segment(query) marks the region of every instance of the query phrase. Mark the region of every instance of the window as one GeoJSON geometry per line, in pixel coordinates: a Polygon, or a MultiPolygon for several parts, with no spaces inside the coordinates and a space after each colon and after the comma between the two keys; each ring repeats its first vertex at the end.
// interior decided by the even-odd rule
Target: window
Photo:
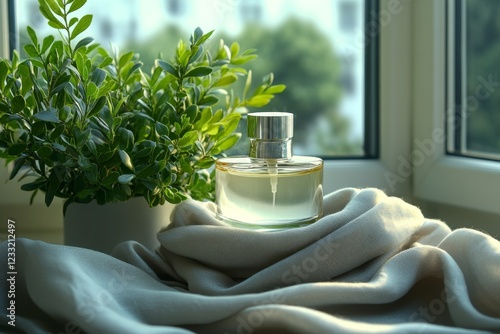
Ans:
{"type": "Polygon", "coordinates": [[[474,159],[469,156],[494,158],[498,158],[498,137],[491,136],[487,139],[480,139],[484,135],[488,135],[489,128],[499,128],[494,123],[499,114],[498,102],[493,102],[500,97],[493,91],[498,80],[498,70],[489,65],[495,59],[493,45],[487,42],[495,31],[482,31],[490,21],[473,19],[479,10],[484,10],[493,16],[498,5],[496,1],[424,1],[414,2],[414,13],[413,22],[423,22],[415,27],[413,38],[414,61],[412,65],[413,69],[413,113],[415,117],[411,164],[414,168],[413,182],[415,196],[426,200],[500,214],[498,202],[500,195],[500,162],[483,159],[474,159]],[[480,129],[481,124],[486,127],[480,129]]]}
{"type": "MultiPolygon", "coordinates": [[[[377,126],[366,122],[376,116],[378,94],[368,94],[368,90],[377,88],[372,83],[367,87],[368,80],[377,80],[366,75],[365,62],[369,60],[369,67],[377,67],[376,49],[378,41],[377,36],[360,42],[366,32],[362,19],[367,10],[376,10],[378,1],[348,0],[337,1],[327,0],[291,0],[283,1],[241,0],[193,0],[187,1],[169,0],[131,1],[111,0],[107,1],[89,0],[81,12],[90,12],[95,16],[89,33],[106,48],[111,41],[123,48],[131,48],[140,53],[145,69],[150,68],[159,52],[170,58],[168,46],[175,45],[180,38],[187,39],[197,25],[205,31],[216,30],[216,36],[211,39],[238,40],[244,49],[256,48],[259,57],[252,65],[254,82],[259,81],[266,72],[274,71],[275,83],[286,83],[287,90],[275,98],[267,108],[274,111],[288,111],[295,114],[294,154],[313,155],[326,158],[339,157],[376,158],[378,153],[377,126]]],[[[25,28],[29,24],[42,34],[49,29],[38,9],[37,0],[15,1],[21,46],[27,39],[25,28]]],[[[248,149],[244,146],[235,151],[242,154],[248,149]]],[[[244,133],[245,124],[243,120],[240,131],[244,133]]]]}
{"type": "MultiPolygon", "coordinates": [[[[128,1],[126,7],[121,0],[98,1],[89,0],[83,11],[94,13],[94,20],[89,34],[94,35],[103,46],[109,46],[110,40],[122,47],[132,47],[141,53],[141,58],[155,58],[159,51],[168,54],[165,46],[177,42],[179,37],[187,39],[195,26],[200,26],[205,31],[216,29],[217,35],[211,39],[240,40],[246,26],[249,43],[255,26],[261,33],[260,59],[273,59],[269,66],[274,70],[281,61],[279,53],[268,55],[274,49],[265,50],[266,46],[277,43],[278,29],[286,23],[294,22],[309,29],[296,29],[295,33],[300,32],[296,42],[303,43],[317,53],[299,54],[299,60],[308,64],[318,75],[318,81],[306,82],[294,65],[283,69],[300,78],[293,83],[275,73],[275,82],[287,82],[289,95],[299,95],[308,122],[296,121],[296,133],[303,133],[294,139],[294,154],[319,155],[325,159],[324,192],[328,193],[343,187],[378,187],[390,193],[399,193],[399,183],[396,188],[389,187],[385,177],[388,168],[394,164],[397,149],[407,142],[390,137],[388,129],[394,122],[400,125],[408,119],[406,112],[402,115],[398,112],[406,109],[405,100],[390,101],[384,97],[405,97],[407,70],[398,68],[391,55],[403,56],[407,53],[399,51],[399,42],[408,44],[409,36],[399,33],[404,31],[393,25],[386,27],[383,20],[378,19],[379,14],[388,14],[408,26],[409,6],[396,5],[389,8],[385,0],[347,0],[343,1],[327,0],[302,0],[250,1],[254,5],[263,5],[257,22],[242,22],[240,8],[248,1],[238,0],[201,0],[179,1],[179,9],[172,10],[171,0],[128,1]],[[345,32],[340,30],[340,3],[354,3],[356,26],[355,31],[345,32]],[[314,85],[326,79],[328,70],[337,75],[329,85],[333,91],[316,89],[314,85]],[[302,101],[318,96],[322,98],[324,109],[302,101]],[[381,38],[393,30],[398,36],[395,43],[389,38],[381,38]],[[382,67],[395,72],[388,75],[381,69],[379,77],[379,60],[382,67]],[[305,31],[310,31],[317,40],[311,40],[305,31]],[[350,65],[349,69],[339,68],[344,63],[350,65]],[[321,51],[327,52],[328,57],[322,59],[321,51]],[[325,117],[323,122],[316,116],[321,114],[325,117]],[[396,86],[396,89],[386,90],[387,86],[396,86]],[[390,31],[380,32],[378,26],[390,31]],[[346,80],[347,87],[342,86],[342,80],[346,80]],[[318,41],[329,41],[326,46],[318,41]],[[379,103],[382,111],[379,121],[379,103]],[[379,41],[386,45],[379,48],[379,41]],[[385,149],[379,153],[379,145],[385,149]]],[[[15,1],[0,1],[1,13],[9,13],[9,24],[18,27],[19,34],[5,24],[0,24],[0,34],[3,41],[10,40],[10,45],[18,47],[27,39],[25,26],[31,24],[42,37],[46,28],[45,19],[39,15],[37,0],[15,1]]],[[[22,205],[29,202],[29,193],[20,191],[17,182],[8,182],[0,193],[0,204],[10,203],[22,205]]],[[[272,110],[296,111],[298,107],[294,103],[277,101],[272,110]]],[[[0,168],[4,176],[0,182],[7,179],[7,170],[0,168]]],[[[46,210],[41,203],[39,210],[46,210]]],[[[247,48],[257,46],[248,44],[247,48]]]]}
{"type": "Polygon", "coordinates": [[[455,60],[450,79],[454,78],[449,93],[452,97],[453,105],[447,109],[449,114],[447,128],[449,134],[448,147],[448,153],[481,158],[500,159],[500,70],[497,65],[500,58],[500,48],[496,42],[500,31],[498,23],[498,15],[500,15],[500,2],[490,0],[460,0],[455,3],[449,14],[454,16],[454,25],[450,34],[454,34],[454,51],[455,60]]]}

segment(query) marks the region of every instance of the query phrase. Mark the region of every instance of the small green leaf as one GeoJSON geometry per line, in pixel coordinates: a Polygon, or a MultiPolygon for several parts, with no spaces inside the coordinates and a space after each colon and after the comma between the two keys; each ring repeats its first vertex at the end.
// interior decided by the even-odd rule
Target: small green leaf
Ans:
{"type": "Polygon", "coordinates": [[[177,189],[173,188],[166,188],[164,192],[167,199],[169,203],[176,204],[180,203],[186,197],[179,193],[177,189]]]}
{"type": "Polygon", "coordinates": [[[222,109],[218,109],[213,115],[209,122],[211,124],[218,122],[223,119],[224,113],[222,109]]]}
{"type": "Polygon", "coordinates": [[[12,170],[10,175],[9,178],[11,180],[16,177],[16,176],[19,171],[25,164],[24,164],[27,157],[27,156],[22,155],[20,158],[16,159],[12,170]]]}
{"type": "Polygon", "coordinates": [[[97,164],[91,163],[88,169],[84,173],[85,178],[92,183],[96,183],[98,180],[98,166],[96,165],[97,164]]]}
{"type": "Polygon", "coordinates": [[[92,20],[93,16],[91,14],[87,14],[81,18],[73,30],[71,34],[71,39],[73,39],[75,38],[89,27],[92,22],[92,20]]]}
{"type": "Polygon", "coordinates": [[[52,147],[59,151],[64,152],[66,151],[66,147],[60,144],[56,143],[52,143],[52,147]]]}
{"type": "Polygon", "coordinates": [[[213,30],[209,32],[200,37],[197,42],[196,45],[198,45],[198,46],[204,43],[214,32],[214,30],[213,30]]]}
{"type": "Polygon", "coordinates": [[[243,93],[243,95],[242,99],[245,100],[246,100],[246,96],[248,95],[249,90],[251,86],[252,80],[252,72],[250,69],[248,72],[246,81],[243,93]]]}
{"type": "Polygon", "coordinates": [[[92,42],[93,42],[94,39],[91,37],[88,37],[84,38],[77,43],[74,50],[76,51],[77,50],[82,47],[86,46],[92,42]]]}
{"type": "Polygon", "coordinates": [[[31,26],[27,26],[27,31],[30,38],[34,45],[38,45],[38,39],[36,33],[31,26]]]}
{"type": "Polygon", "coordinates": [[[80,191],[76,194],[76,198],[83,199],[90,196],[94,194],[95,190],[96,189],[84,189],[80,191]]]}
{"type": "Polygon", "coordinates": [[[200,169],[206,169],[212,167],[215,161],[215,159],[211,157],[205,157],[197,162],[197,167],[200,169]]]}
{"type": "Polygon", "coordinates": [[[117,182],[119,177],[119,173],[117,172],[112,172],[104,178],[102,182],[105,185],[109,185],[113,184],[117,182]]]}
{"type": "Polygon", "coordinates": [[[132,74],[144,64],[142,62],[138,62],[134,64],[130,69],[127,74],[127,78],[128,77],[132,74]]]}
{"type": "Polygon", "coordinates": [[[54,198],[56,193],[58,192],[59,188],[61,182],[55,173],[53,172],[50,176],[48,182],[47,189],[45,195],[45,202],[46,206],[50,206],[54,198]]]}
{"type": "Polygon", "coordinates": [[[192,130],[187,132],[179,139],[178,144],[181,148],[190,146],[194,144],[194,143],[198,138],[198,133],[196,130],[192,130]]]}
{"type": "Polygon", "coordinates": [[[95,156],[97,156],[97,148],[95,142],[92,140],[88,140],[86,143],[86,145],[91,153],[95,156]]]}
{"type": "Polygon", "coordinates": [[[190,120],[193,121],[196,119],[199,113],[199,106],[195,104],[191,104],[188,108],[187,107],[185,113],[190,120]]]}
{"type": "Polygon", "coordinates": [[[282,85],[277,85],[271,86],[264,90],[265,93],[268,94],[278,94],[282,92],[286,89],[286,85],[280,84],[282,85]]]}
{"type": "Polygon", "coordinates": [[[156,173],[157,173],[159,168],[157,163],[152,165],[150,165],[141,170],[142,171],[137,172],[137,177],[142,178],[144,178],[152,176],[156,173]]]}
{"type": "Polygon", "coordinates": [[[219,99],[215,96],[211,95],[208,95],[204,97],[203,100],[202,100],[198,103],[203,106],[210,106],[215,104],[218,103],[219,99]]]}
{"type": "Polygon", "coordinates": [[[79,155],[78,158],[78,164],[80,168],[84,171],[89,171],[91,167],[91,163],[89,159],[86,157],[82,155],[79,155]]]}
{"type": "Polygon", "coordinates": [[[100,65],[99,63],[99,68],[103,68],[112,64],[113,63],[113,59],[110,57],[105,57],[101,63],[100,65]]]}
{"type": "Polygon", "coordinates": [[[134,170],[134,166],[133,165],[130,157],[125,151],[121,150],[119,150],[119,155],[122,162],[126,167],[133,171],[134,170]]]}
{"type": "Polygon", "coordinates": [[[7,154],[11,156],[19,156],[26,148],[26,144],[22,143],[14,143],[16,144],[12,144],[7,150],[7,154]]]}
{"type": "Polygon", "coordinates": [[[80,20],[76,17],[74,17],[70,20],[69,25],[69,27],[71,27],[79,21],[80,20]]]}
{"type": "Polygon", "coordinates": [[[56,19],[57,20],[49,20],[48,23],[49,26],[56,29],[65,29],[65,27],[61,22],[56,19]]]}
{"type": "Polygon", "coordinates": [[[253,97],[249,100],[246,103],[247,106],[258,107],[262,107],[268,104],[270,101],[274,96],[269,94],[261,94],[263,95],[258,95],[253,97]]]}
{"type": "Polygon", "coordinates": [[[174,66],[170,63],[166,61],[162,60],[157,60],[157,63],[162,69],[178,78],[179,78],[179,75],[177,71],[174,66]]]}
{"type": "Polygon", "coordinates": [[[36,119],[41,120],[47,122],[59,123],[59,119],[57,113],[57,112],[54,108],[50,107],[49,109],[41,112],[39,112],[33,115],[36,119]]]}
{"type": "Polygon", "coordinates": [[[194,47],[193,48],[192,53],[189,59],[188,64],[191,64],[197,61],[202,55],[204,51],[204,50],[203,46],[196,46],[194,47]]]}
{"type": "Polygon", "coordinates": [[[59,76],[59,77],[55,83],[55,88],[51,90],[50,89],[49,96],[54,96],[64,89],[66,88],[66,87],[69,83],[71,79],[71,75],[63,73],[59,76]]]}
{"type": "Polygon", "coordinates": [[[201,67],[197,67],[191,70],[185,74],[185,77],[200,77],[209,75],[214,70],[210,67],[200,66],[201,67]]]}
{"type": "Polygon", "coordinates": [[[39,1],[39,4],[40,12],[43,16],[49,20],[49,25],[57,29],[64,29],[65,27],[53,14],[46,1],[39,1]]]}
{"type": "Polygon", "coordinates": [[[90,128],[87,128],[83,130],[77,129],[79,128],[74,128],[73,131],[75,139],[76,144],[78,149],[81,149],[86,143],[90,137],[91,133],[90,128]]]}
{"type": "Polygon", "coordinates": [[[161,136],[167,136],[169,135],[169,131],[168,127],[164,124],[160,122],[156,122],[155,125],[155,129],[157,133],[161,136]]]}
{"type": "Polygon", "coordinates": [[[238,55],[240,50],[240,46],[237,42],[233,42],[230,47],[231,55],[234,57],[238,55]]]}
{"type": "Polygon", "coordinates": [[[22,111],[24,108],[26,104],[26,102],[22,96],[18,95],[12,99],[11,104],[12,108],[12,112],[16,114],[22,111]]]}
{"type": "Polygon", "coordinates": [[[197,27],[194,32],[193,36],[194,40],[194,44],[198,42],[201,37],[203,36],[203,32],[201,28],[199,27],[197,27]]]}
{"type": "Polygon", "coordinates": [[[42,48],[41,53],[44,54],[52,44],[53,43],[55,39],[53,35],[49,35],[43,39],[42,48]]]}
{"type": "Polygon", "coordinates": [[[57,15],[62,17],[64,16],[58,4],[55,0],[44,0],[53,12],[57,15]]]}
{"type": "Polygon", "coordinates": [[[63,44],[64,43],[60,40],[56,40],[52,45],[50,48],[49,53],[49,57],[59,59],[60,56],[62,55],[64,47],[63,44]]]}
{"type": "MultiPolygon", "coordinates": [[[[105,95],[112,90],[116,86],[116,82],[112,80],[110,80],[100,87],[98,92],[98,96],[102,96],[105,95]]],[[[119,110],[119,108],[116,108],[116,110],[119,110]]]]}
{"type": "Polygon", "coordinates": [[[227,136],[231,134],[237,127],[241,118],[241,114],[235,112],[230,114],[224,118],[223,123],[224,130],[220,132],[219,131],[218,138],[222,138],[227,136]]]}
{"type": "Polygon", "coordinates": [[[133,174],[123,174],[118,177],[118,182],[122,184],[127,184],[131,182],[135,177],[135,175],[133,174]]]}
{"type": "Polygon", "coordinates": [[[262,84],[267,87],[271,85],[273,85],[272,84],[274,80],[274,75],[272,72],[264,76],[262,80],[262,84]]]}
{"type": "Polygon", "coordinates": [[[72,111],[70,106],[64,106],[59,112],[59,119],[64,122],[65,122],[71,119],[72,115],[72,111]]]}
{"type": "Polygon", "coordinates": [[[36,181],[22,185],[21,188],[24,191],[33,191],[39,188],[47,182],[45,179],[37,179],[36,181]]]}
{"type": "Polygon", "coordinates": [[[106,96],[101,96],[95,103],[94,105],[88,114],[87,117],[91,117],[95,115],[100,112],[106,103],[107,99],[106,96]]]}
{"type": "Polygon", "coordinates": [[[116,131],[116,137],[115,137],[118,141],[120,147],[124,149],[128,147],[132,147],[134,143],[134,135],[132,131],[128,129],[121,127],[116,131]]]}
{"type": "Polygon", "coordinates": [[[232,147],[237,143],[241,136],[241,134],[239,133],[235,133],[223,139],[216,144],[216,147],[222,151],[228,150],[228,149],[232,147]]]}
{"type": "Polygon", "coordinates": [[[225,86],[229,85],[237,81],[237,75],[233,73],[229,72],[221,76],[221,77],[214,85],[214,87],[218,87],[225,86]]]}
{"type": "Polygon", "coordinates": [[[38,57],[38,54],[36,49],[35,46],[31,44],[28,44],[24,46],[24,50],[29,57],[34,58],[38,57]]]}
{"type": "Polygon", "coordinates": [[[12,115],[8,114],[4,114],[1,118],[0,116],[0,124],[6,124],[13,121],[22,121],[23,118],[20,116],[16,114],[12,115]]]}
{"type": "Polygon", "coordinates": [[[118,61],[118,66],[121,68],[125,67],[132,59],[134,55],[134,51],[130,51],[130,52],[124,54],[120,56],[119,63],[118,61]]]}
{"type": "Polygon", "coordinates": [[[231,63],[235,65],[241,65],[246,63],[258,57],[256,56],[258,55],[249,55],[247,56],[242,56],[236,57],[231,59],[231,63]]]}
{"type": "Polygon", "coordinates": [[[0,88],[2,88],[4,84],[5,79],[7,76],[8,71],[8,67],[6,63],[2,60],[0,58],[0,88]]]}
{"type": "Polygon", "coordinates": [[[84,6],[87,1],[88,0],[75,0],[71,5],[68,11],[68,14],[73,12],[77,10],[83,6],[84,6]]]}
{"type": "Polygon", "coordinates": [[[226,59],[219,59],[212,63],[212,66],[216,67],[220,67],[226,65],[230,63],[230,61],[226,59]]]}
{"type": "Polygon", "coordinates": [[[53,151],[50,147],[46,146],[42,146],[41,148],[36,151],[39,157],[43,158],[47,158],[51,155],[53,151]]]}
{"type": "Polygon", "coordinates": [[[152,191],[153,191],[154,194],[158,193],[160,190],[158,186],[158,182],[155,179],[151,178],[147,178],[145,179],[141,179],[140,182],[141,183],[147,188],[152,191]]]}
{"type": "Polygon", "coordinates": [[[32,130],[31,128],[32,135],[36,136],[40,136],[46,132],[46,126],[45,122],[41,121],[38,121],[32,124],[32,130]]]}

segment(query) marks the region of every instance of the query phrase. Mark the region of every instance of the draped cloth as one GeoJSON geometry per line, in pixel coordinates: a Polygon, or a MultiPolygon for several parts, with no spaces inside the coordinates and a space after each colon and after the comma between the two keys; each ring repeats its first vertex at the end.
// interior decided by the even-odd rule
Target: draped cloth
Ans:
{"type": "MultiPolygon", "coordinates": [[[[214,203],[188,200],[176,206],[169,225],[157,234],[161,245],[154,253],[134,241],[122,243],[114,249],[112,256],[90,250],[23,239],[16,239],[16,328],[9,325],[7,293],[2,293],[2,320],[0,330],[17,330],[29,333],[315,333],[477,333],[500,332],[500,242],[484,233],[470,229],[451,230],[444,222],[425,218],[418,208],[376,189],[356,189],[346,188],[325,196],[323,217],[309,226],[272,232],[246,230],[227,226],[216,218],[214,203]]],[[[1,284],[5,292],[10,287],[6,270],[2,270],[1,284]]],[[[6,263],[7,245],[6,241],[1,245],[2,267],[6,263]]]]}

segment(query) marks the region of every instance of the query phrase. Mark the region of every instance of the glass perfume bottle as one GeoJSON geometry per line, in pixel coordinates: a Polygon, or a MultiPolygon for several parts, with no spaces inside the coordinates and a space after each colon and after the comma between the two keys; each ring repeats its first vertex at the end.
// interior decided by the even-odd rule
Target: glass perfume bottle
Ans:
{"type": "Polygon", "coordinates": [[[322,214],[323,194],[323,161],[318,157],[292,156],[293,114],[281,112],[259,112],[248,114],[248,136],[250,140],[249,156],[240,156],[223,158],[216,160],[216,200],[218,215],[221,219],[233,225],[250,229],[269,230],[302,226],[312,223],[322,214]]]}

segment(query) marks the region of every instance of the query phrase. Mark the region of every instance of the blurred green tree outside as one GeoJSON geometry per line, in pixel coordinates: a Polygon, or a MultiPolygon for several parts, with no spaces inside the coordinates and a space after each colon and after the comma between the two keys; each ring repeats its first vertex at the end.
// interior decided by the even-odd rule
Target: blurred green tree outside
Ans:
{"type": "MultiPolygon", "coordinates": [[[[253,81],[256,86],[265,73],[274,72],[274,84],[285,84],[288,88],[276,97],[267,107],[267,111],[285,111],[295,113],[294,147],[301,147],[301,153],[329,157],[334,156],[363,155],[363,147],[362,138],[351,138],[351,120],[339,111],[339,106],[344,90],[341,80],[341,59],[332,45],[329,36],[322,32],[311,22],[292,17],[273,27],[269,27],[256,23],[247,23],[239,34],[233,35],[217,31],[211,38],[214,48],[221,37],[229,44],[234,40],[239,42],[242,49],[257,49],[258,58],[252,64],[253,81]]],[[[180,39],[187,40],[190,32],[174,24],[166,24],[157,33],[147,38],[135,38],[127,42],[124,48],[135,50],[141,57],[143,71],[150,71],[156,58],[169,59],[174,56],[174,47],[180,39]],[[170,50],[164,47],[169,46],[170,50]]],[[[244,135],[238,146],[232,150],[229,154],[246,154],[248,145],[247,140],[244,135]]],[[[19,29],[21,45],[28,39],[25,28],[19,29]]],[[[110,19],[108,24],[100,23],[101,34],[106,35],[105,28],[112,24],[110,19]]],[[[37,17],[37,5],[30,7],[32,19],[37,17]]],[[[243,119],[239,131],[245,134],[246,124],[243,119]]],[[[42,19],[35,19],[35,24],[42,24],[42,19]]],[[[110,45],[102,45],[108,49],[110,45]]],[[[361,112],[356,109],[351,112],[361,112]]],[[[243,79],[239,84],[244,85],[243,79]]]]}
{"type": "Polygon", "coordinates": [[[466,138],[467,150],[500,155],[500,36],[500,0],[467,0],[466,5],[466,76],[467,80],[466,87],[466,97],[477,97],[478,104],[476,109],[471,103],[470,115],[467,119],[466,138]],[[482,84],[480,97],[477,89],[482,84]]]}
{"type": "MultiPolygon", "coordinates": [[[[252,75],[255,86],[266,73],[273,72],[275,84],[285,84],[288,88],[282,93],[277,95],[267,107],[266,111],[285,111],[294,113],[295,121],[294,145],[305,145],[308,140],[313,142],[317,154],[328,156],[356,154],[362,154],[362,139],[354,140],[349,139],[350,120],[338,112],[338,105],[342,95],[342,86],[340,80],[340,59],[335,53],[328,38],[311,23],[297,19],[291,18],[274,28],[253,24],[246,25],[242,32],[234,37],[223,33],[216,33],[211,39],[215,45],[221,37],[229,44],[234,40],[240,43],[242,50],[257,49],[258,58],[252,64],[252,75]],[[326,122],[327,126],[320,131],[314,127],[318,121],[326,122]]],[[[161,45],[175,45],[175,40],[186,37],[186,33],[174,26],[165,26],[159,33],[146,40],[129,46],[141,54],[145,69],[150,68],[154,59],[159,56],[168,59],[174,55],[168,50],[161,50],[161,45]]],[[[232,149],[231,154],[245,154],[248,146],[247,141],[244,136],[238,146],[232,149]]],[[[239,130],[244,133],[245,122],[243,121],[239,130]]]]}

